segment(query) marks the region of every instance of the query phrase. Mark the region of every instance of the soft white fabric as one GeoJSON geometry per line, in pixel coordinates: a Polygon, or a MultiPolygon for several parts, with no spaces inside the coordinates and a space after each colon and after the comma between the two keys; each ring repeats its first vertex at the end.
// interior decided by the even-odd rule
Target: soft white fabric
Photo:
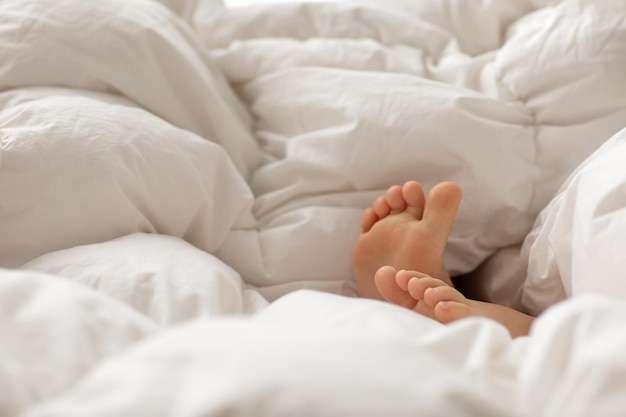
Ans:
{"type": "Polygon", "coordinates": [[[575,171],[538,218],[536,226],[524,242],[523,257],[530,259],[526,280],[523,286],[523,304],[525,308],[537,314],[556,302],[566,298],[587,293],[597,293],[626,299],[626,287],[623,283],[623,272],[626,268],[623,249],[626,242],[626,214],[626,174],[623,163],[626,157],[626,130],[622,130],[608,141],[582,164],[575,171]]]}
{"type": "Polygon", "coordinates": [[[264,416],[440,415],[557,416],[619,415],[623,412],[625,339],[622,274],[624,183],[623,166],[626,108],[626,0],[411,1],[387,0],[261,4],[232,8],[217,0],[109,0],[104,2],[25,0],[2,0],[0,12],[0,268],[0,282],[0,415],[53,416],[91,415],[264,416]],[[355,295],[351,256],[362,210],[389,186],[411,179],[420,180],[427,190],[441,180],[457,181],[465,195],[444,258],[452,274],[474,273],[475,289],[487,299],[541,313],[529,337],[511,340],[504,328],[493,321],[468,318],[447,327],[390,304],[349,298],[355,295]]]}
{"type": "Polygon", "coordinates": [[[156,328],[154,323],[124,304],[89,289],[54,276],[41,273],[4,270],[0,271],[0,348],[0,415],[13,416],[36,402],[61,394],[85,375],[94,366],[107,357],[121,353],[124,349],[154,332],[156,328]]]}
{"type": "Polygon", "coordinates": [[[626,346],[626,334],[613,332],[626,318],[626,306],[606,298],[582,297],[563,304],[539,319],[531,337],[511,340],[504,329],[495,323],[482,319],[465,320],[447,327],[389,304],[359,299],[353,300],[316,292],[298,292],[284,297],[254,319],[237,318],[198,321],[172,329],[135,346],[101,365],[64,395],[32,408],[24,416],[133,416],[146,413],[152,416],[239,415],[285,416],[303,413],[319,416],[404,416],[416,413],[428,416],[450,415],[495,416],[619,416],[623,412],[621,391],[626,363],[620,353],[626,346]]]}
{"type": "Polygon", "coordinates": [[[238,273],[215,257],[179,239],[169,236],[137,233],[102,243],[80,246],[46,254],[22,266],[23,269],[34,270],[67,277],[76,282],[91,287],[108,296],[132,307],[160,325],[167,325],[199,317],[207,317],[255,312],[267,304],[256,292],[242,288],[242,280],[238,273]]]}
{"type": "Polygon", "coordinates": [[[0,169],[0,232],[4,238],[0,241],[0,265],[15,267],[47,252],[82,244],[98,242],[136,232],[162,233],[182,237],[205,250],[214,250],[221,245],[230,229],[237,223],[248,227],[254,224],[249,213],[252,197],[247,186],[222,148],[187,131],[174,127],[121,97],[75,90],[38,88],[0,93],[2,136],[2,159],[0,169]]]}
{"type": "MultiPolygon", "coordinates": [[[[465,189],[465,197],[451,235],[446,261],[453,274],[471,271],[498,248],[519,243],[530,229],[537,213],[544,207],[572,169],[608,137],[624,126],[626,102],[622,77],[626,62],[621,50],[625,41],[619,14],[614,14],[615,2],[566,2],[523,15],[531,7],[520,4],[518,14],[497,7],[484,9],[484,15],[503,26],[506,38],[492,41],[501,47],[474,56],[475,50],[465,51],[453,34],[414,14],[419,10],[341,3],[324,3],[265,6],[197,15],[195,24],[207,44],[213,47],[217,64],[238,88],[257,120],[256,131],[269,161],[256,170],[251,179],[258,215],[282,225],[298,217],[317,227],[319,221],[329,222],[325,206],[366,205],[389,185],[418,178],[427,188],[444,179],[456,180],[465,189]],[[586,42],[584,47],[571,47],[577,27],[598,35],[607,42],[586,42]],[[540,59],[547,53],[551,58],[558,52],[558,63],[540,59]]],[[[228,243],[219,253],[233,266],[260,272],[268,265],[244,266],[228,243]]],[[[306,258],[293,269],[301,271],[316,253],[311,250],[292,252],[289,245],[280,249],[291,258],[306,252],[306,258]]],[[[321,247],[337,242],[337,233],[329,232],[321,247]]],[[[290,279],[279,272],[269,271],[272,282],[290,279]]],[[[322,250],[315,265],[328,264],[328,253],[322,250]]],[[[233,235],[235,248],[241,247],[241,238],[233,235]]],[[[267,279],[260,275],[253,280],[261,285],[267,279]]],[[[344,225],[350,213],[336,222],[344,225]]],[[[347,274],[347,265],[337,265],[347,274]]]]}
{"type": "Polygon", "coordinates": [[[56,3],[54,8],[41,1],[12,1],[3,1],[2,10],[4,16],[11,16],[0,24],[0,36],[5,42],[0,53],[1,89],[34,86],[60,86],[119,93],[169,122],[221,144],[228,150],[234,163],[245,175],[257,160],[256,143],[248,131],[249,117],[236,98],[187,26],[177,19],[164,7],[150,0],[137,0],[129,2],[115,0],[104,3],[88,3],[64,0],[56,3]]]}

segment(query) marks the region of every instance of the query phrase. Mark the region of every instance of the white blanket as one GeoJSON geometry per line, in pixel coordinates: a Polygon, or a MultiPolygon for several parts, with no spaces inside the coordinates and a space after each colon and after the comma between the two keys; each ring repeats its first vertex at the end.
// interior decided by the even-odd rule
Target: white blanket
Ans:
{"type": "Polygon", "coordinates": [[[626,2],[622,0],[455,1],[365,0],[350,2],[279,3],[229,8],[216,1],[170,0],[108,0],[104,2],[24,0],[0,0],[0,269],[0,388],[0,416],[188,416],[255,415],[375,416],[436,415],[559,416],[622,415],[626,383],[625,285],[620,280],[626,267],[626,173],[626,53],[626,2]],[[447,327],[390,304],[356,298],[350,257],[362,210],[389,186],[413,179],[428,189],[443,179],[461,184],[465,193],[444,259],[454,275],[468,274],[481,297],[539,314],[529,337],[511,340],[503,326],[485,319],[467,319],[447,327]]]}

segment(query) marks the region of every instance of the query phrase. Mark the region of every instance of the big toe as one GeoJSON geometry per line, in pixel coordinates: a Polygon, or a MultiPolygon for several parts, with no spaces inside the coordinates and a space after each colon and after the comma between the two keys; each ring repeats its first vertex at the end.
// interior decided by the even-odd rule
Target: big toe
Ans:
{"type": "Polygon", "coordinates": [[[462,198],[462,190],[456,183],[450,182],[444,182],[436,185],[429,193],[425,203],[424,216],[424,220],[435,225],[447,234],[453,223],[462,198]]]}

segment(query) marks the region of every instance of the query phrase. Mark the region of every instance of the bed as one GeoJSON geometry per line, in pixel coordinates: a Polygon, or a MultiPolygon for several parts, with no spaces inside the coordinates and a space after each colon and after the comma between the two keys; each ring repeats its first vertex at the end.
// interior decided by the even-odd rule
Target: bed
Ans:
{"type": "Polygon", "coordinates": [[[0,0],[0,416],[256,416],[622,416],[626,391],[626,169],[626,2],[619,0],[428,0],[370,0],[331,2],[231,3],[212,0],[132,0],[82,1],[0,0]],[[444,255],[447,267],[476,297],[537,315],[528,337],[511,338],[504,326],[485,318],[471,318],[444,325],[389,303],[356,297],[351,255],[362,211],[390,186],[417,179],[427,190],[444,179],[460,183],[465,194],[444,255]]]}

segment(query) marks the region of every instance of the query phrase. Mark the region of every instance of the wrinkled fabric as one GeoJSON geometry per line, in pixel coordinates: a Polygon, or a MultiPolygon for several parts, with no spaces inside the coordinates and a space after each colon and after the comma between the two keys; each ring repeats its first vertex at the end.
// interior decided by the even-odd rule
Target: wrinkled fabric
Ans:
{"type": "Polygon", "coordinates": [[[626,4],[623,0],[383,1],[257,3],[232,9],[218,0],[57,1],[52,9],[44,0],[0,1],[0,367],[0,415],[47,416],[109,415],[402,416],[410,415],[555,416],[621,415],[625,377],[619,353],[626,349],[622,276],[624,186],[623,159],[626,117],[626,4]],[[512,340],[502,325],[486,319],[467,319],[446,326],[387,303],[356,299],[351,257],[362,211],[391,185],[418,179],[427,191],[442,180],[459,182],[465,193],[443,258],[452,275],[470,274],[483,297],[539,315],[529,336],[512,340]]]}

